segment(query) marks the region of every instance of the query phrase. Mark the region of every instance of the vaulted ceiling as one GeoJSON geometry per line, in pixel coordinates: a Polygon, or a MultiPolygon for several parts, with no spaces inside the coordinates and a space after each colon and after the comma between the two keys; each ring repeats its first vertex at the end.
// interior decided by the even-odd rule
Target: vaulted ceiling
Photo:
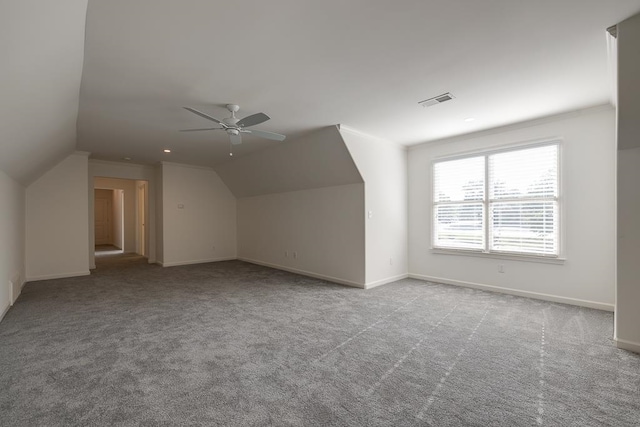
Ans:
{"type": "Polygon", "coordinates": [[[87,0],[62,0],[53,2],[38,0],[0,2],[0,169],[23,184],[28,184],[76,148],[76,126],[83,59],[85,23],[87,0]]]}
{"type": "MultiPolygon", "coordinates": [[[[71,148],[89,151],[95,158],[151,163],[161,160],[199,165],[218,165],[229,160],[228,136],[220,131],[182,133],[178,130],[216,125],[181,108],[191,106],[220,119],[229,115],[223,104],[240,104],[239,117],[263,111],[272,119],[255,128],[286,134],[293,141],[318,129],[339,123],[396,143],[410,145],[609,102],[612,88],[604,29],[640,11],[640,0],[563,0],[559,1],[467,0],[322,0],[225,1],[197,0],[89,0],[86,18],[86,39],[83,39],[85,0],[61,0],[54,5],[41,0],[25,0],[3,8],[0,47],[9,67],[9,79],[0,79],[3,153],[0,169],[25,182],[44,165],[71,148]],[[456,99],[425,110],[417,102],[450,91],[456,99]],[[77,142],[73,122],[77,109],[77,142]],[[82,77],[77,108],[80,69],[82,77]]],[[[279,144],[245,135],[243,144],[234,147],[235,157],[279,144]]]]}

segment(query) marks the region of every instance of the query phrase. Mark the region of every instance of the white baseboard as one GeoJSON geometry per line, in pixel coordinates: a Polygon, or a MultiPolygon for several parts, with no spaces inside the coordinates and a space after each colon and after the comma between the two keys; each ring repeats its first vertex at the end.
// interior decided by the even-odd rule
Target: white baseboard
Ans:
{"type": "Polygon", "coordinates": [[[25,282],[22,278],[18,272],[13,278],[10,282],[11,289],[10,290],[11,295],[10,296],[10,305],[12,306],[17,300],[23,289],[25,282]]]}
{"type": "Polygon", "coordinates": [[[26,282],[38,281],[54,279],[67,278],[83,276],[90,275],[90,271],[85,271],[60,274],[46,275],[26,277],[26,282]]]}
{"type": "Polygon", "coordinates": [[[572,298],[521,290],[471,282],[461,281],[437,277],[414,274],[410,273],[408,277],[431,282],[447,284],[507,294],[560,303],[597,309],[614,312],[614,304],[609,304],[586,300],[572,298]]]}
{"type": "Polygon", "coordinates": [[[613,338],[616,342],[616,346],[621,349],[622,349],[638,353],[640,353],[640,343],[638,343],[630,341],[617,338],[613,338]]]}
{"type": "Polygon", "coordinates": [[[236,260],[236,257],[222,257],[218,258],[214,258],[198,260],[183,261],[173,262],[155,262],[164,267],[170,267],[186,265],[207,263],[223,261],[236,260]]]}
{"type": "Polygon", "coordinates": [[[404,279],[409,277],[409,274],[404,273],[406,274],[403,274],[388,278],[379,280],[378,281],[366,283],[365,288],[366,289],[370,289],[379,286],[394,282],[400,280],[404,279]]]}
{"type": "Polygon", "coordinates": [[[307,271],[284,266],[251,259],[245,258],[238,258],[238,260],[247,262],[289,272],[302,275],[324,280],[335,283],[363,289],[365,288],[365,285],[357,282],[347,280],[325,275],[307,271]]]}
{"type": "Polygon", "coordinates": [[[0,322],[2,321],[7,313],[11,306],[12,305],[7,305],[2,311],[0,314],[0,322]]]}

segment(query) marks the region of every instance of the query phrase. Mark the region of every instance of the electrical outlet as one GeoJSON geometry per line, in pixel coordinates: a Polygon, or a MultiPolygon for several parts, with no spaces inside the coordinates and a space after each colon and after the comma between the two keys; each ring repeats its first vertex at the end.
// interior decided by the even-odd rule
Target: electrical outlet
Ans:
{"type": "Polygon", "coordinates": [[[500,264],[499,266],[498,264],[498,272],[501,273],[505,273],[504,265],[500,264]]]}
{"type": "Polygon", "coordinates": [[[293,258],[296,259],[297,259],[297,251],[293,251],[293,258]]]}

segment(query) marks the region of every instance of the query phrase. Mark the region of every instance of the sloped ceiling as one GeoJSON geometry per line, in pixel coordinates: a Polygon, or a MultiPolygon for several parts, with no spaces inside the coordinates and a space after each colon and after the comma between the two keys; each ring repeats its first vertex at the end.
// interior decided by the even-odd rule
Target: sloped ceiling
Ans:
{"type": "Polygon", "coordinates": [[[76,126],[82,68],[87,0],[59,0],[53,1],[22,0],[1,2],[0,9],[0,98],[0,169],[25,186],[76,148],[76,126]]]}
{"type": "Polygon", "coordinates": [[[214,169],[236,197],[244,197],[358,183],[362,184],[363,180],[336,126],[330,126],[295,140],[287,141],[272,148],[255,151],[218,166],[214,169]]]}
{"type": "MultiPolygon", "coordinates": [[[[605,29],[640,10],[640,0],[564,0],[558,1],[468,0],[274,0],[270,1],[152,0],[95,0],[89,2],[85,62],[79,118],[79,148],[110,161],[132,156],[134,162],[151,163],[159,160],[209,166],[228,160],[228,140],[224,132],[178,133],[180,129],[209,127],[212,123],[180,108],[191,105],[219,118],[226,117],[225,103],[241,104],[240,117],[263,111],[273,118],[258,128],[283,133],[292,140],[313,130],[340,123],[377,137],[410,145],[606,103],[611,96],[605,29]],[[417,102],[449,91],[457,97],[453,101],[424,110],[417,102]],[[162,153],[163,147],[174,150],[169,156],[162,153]]],[[[236,151],[237,157],[278,143],[248,137],[236,151]]]]}

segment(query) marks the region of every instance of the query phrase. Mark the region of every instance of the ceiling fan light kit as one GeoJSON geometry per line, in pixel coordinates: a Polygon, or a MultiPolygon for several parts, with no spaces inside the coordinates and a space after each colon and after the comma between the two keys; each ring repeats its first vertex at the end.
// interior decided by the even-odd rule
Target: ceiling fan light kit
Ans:
{"type": "MultiPolygon", "coordinates": [[[[183,132],[221,130],[225,131],[229,137],[231,146],[242,144],[242,139],[241,134],[251,134],[258,137],[278,141],[283,141],[286,137],[285,135],[256,129],[246,129],[249,127],[257,125],[270,119],[269,116],[263,113],[258,113],[245,117],[241,119],[237,118],[235,114],[239,111],[240,107],[236,104],[227,104],[226,107],[232,115],[221,120],[193,108],[189,107],[183,107],[188,111],[201,117],[219,124],[222,127],[195,129],[190,129],[180,130],[183,132]]],[[[231,149],[230,156],[233,156],[231,149]]]]}

